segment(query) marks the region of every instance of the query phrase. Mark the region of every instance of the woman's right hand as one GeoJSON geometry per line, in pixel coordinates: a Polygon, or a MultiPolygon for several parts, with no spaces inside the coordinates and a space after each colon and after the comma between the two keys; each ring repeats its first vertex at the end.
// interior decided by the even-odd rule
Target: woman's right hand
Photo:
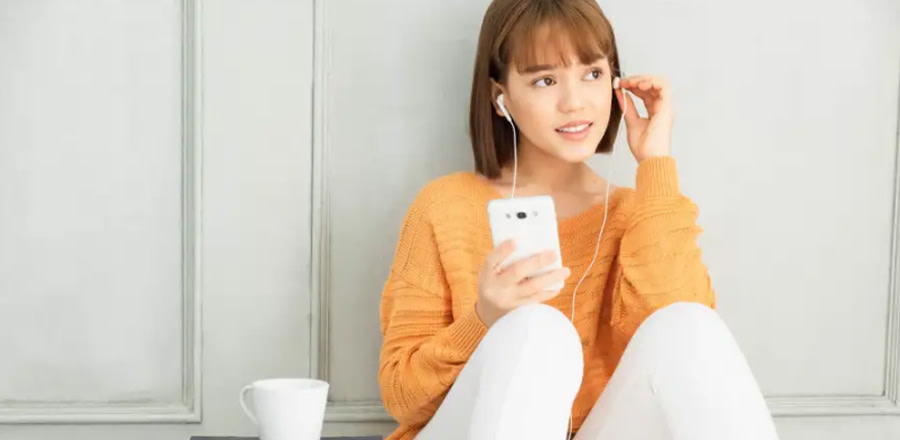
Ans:
{"type": "Polygon", "coordinates": [[[571,271],[565,267],[532,277],[527,276],[555,261],[558,256],[552,250],[528,257],[516,262],[501,270],[499,265],[516,249],[513,240],[507,240],[495,248],[487,257],[479,275],[479,284],[478,299],[475,305],[477,316],[489,327],[509,311],[523,304],[543,302],[556,296],[560,291],[547,287],[566,279],[571,271]]]}

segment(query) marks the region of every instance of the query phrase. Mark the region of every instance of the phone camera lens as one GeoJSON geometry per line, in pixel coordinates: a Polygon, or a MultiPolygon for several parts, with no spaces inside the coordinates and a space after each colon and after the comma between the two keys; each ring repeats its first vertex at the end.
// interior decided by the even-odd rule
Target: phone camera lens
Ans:
{"type": "Polygon", "coordinates": [[[524,212],[518,212],[517,214],[517,218],[522,219],[526,218],[527,216],[528,215],[524,212]]]}

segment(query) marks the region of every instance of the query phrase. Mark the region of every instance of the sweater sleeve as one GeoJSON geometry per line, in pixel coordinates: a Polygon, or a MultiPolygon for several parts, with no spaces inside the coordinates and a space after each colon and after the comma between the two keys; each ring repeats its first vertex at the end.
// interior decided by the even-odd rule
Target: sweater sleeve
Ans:
{"type": "Polygon", "coordinates": [[[634,208],[627,219],[620,249],[620,268],[613,301],[612,326],[629,339],[645,319],[656,310],[676,302],[696,302],[715,308],[715,296],[706,267],[702,261],[697,239],[701,231],[696,221],[698,214],[697,206],[679,191],[675,160],[669,157],[647,159],[639,164],[636,179],[634,208]]]}
{"type": "Polygon", "coordinates": [[[487,331],[473,307],[454,319],[451,298],[444,274],[433,228],[421,201],[413,203],[404,222],[389,276],[382,293],[380,316],[383,341],[380,356],[379,381],[383,402],[387,410],[400,424],[422,426],[432,417],[452,384],[487,331]]]}

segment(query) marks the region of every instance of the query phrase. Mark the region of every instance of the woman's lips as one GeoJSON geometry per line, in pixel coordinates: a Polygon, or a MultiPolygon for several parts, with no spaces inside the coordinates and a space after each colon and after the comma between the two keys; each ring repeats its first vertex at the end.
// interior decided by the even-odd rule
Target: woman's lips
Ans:
{"type": "Polygon", "coordinates": [[[586,121],[577,121],[575,122],[569,123],[555,129],[556,132],[565,139],[569,141],[580,141],[585,139],[590,132],[593,123],[586,121]]]}

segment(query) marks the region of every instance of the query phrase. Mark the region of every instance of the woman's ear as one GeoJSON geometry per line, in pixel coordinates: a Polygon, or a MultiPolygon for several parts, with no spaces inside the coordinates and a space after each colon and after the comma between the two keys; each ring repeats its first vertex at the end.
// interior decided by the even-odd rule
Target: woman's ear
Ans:
{"type": "Polygon", "coordinates": [[[498,97],[502,94],[504,94],[503,86],[491,79],[491,99],[493,107],[497,115],[501,117],[505,117],[498,104],[498,97]]]}

